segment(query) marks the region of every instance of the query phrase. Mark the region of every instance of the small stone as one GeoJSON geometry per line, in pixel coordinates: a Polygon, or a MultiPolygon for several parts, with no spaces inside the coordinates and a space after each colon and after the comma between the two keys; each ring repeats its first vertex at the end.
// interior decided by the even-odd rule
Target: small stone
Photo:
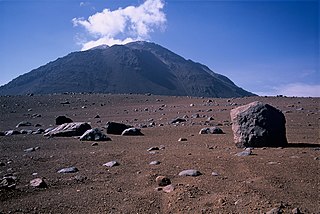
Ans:
{"type": "Polygon", "coordinates": [[[183,141],[187,141],[187,138],[179,138],[178,140],[179,142],[183,141]]]}
{"type": "Polygon", "coordinates": [[[57,172],[60,173],[74,173],[80,171],[75,167],[68,167],[66,168],[61,169],[57,172]]]}
{"type": "Polygon", "coordinates": [[[104,164],[103,165],[103,166],[112,167],[120,165],[117,161],[112,161],[108,162],[104,164]]]}
{"type": "Polygon", "coordinates": [[[164,187],[163,188],[162,190],[167,193],[173,192],[175,188],[174,185],[170,184],[171,185],[168,185],[164,187]]]}
{"type": "Polygon", "coordinates": [[[151,165],[158,165],[162,162],[158,161],[152,161],[148,164],[151,165]]]}
{"type": "Polygon", "coordinates": [[[216,172],[212,172],[212,176],[217,176],[220,175],[216,172]]]}
{"type": "Polygon", "coordinates": [[[158,186],[166,186],[171,184],[171,182],[169,178],[165,176],[158,176],[156,179],[156,184],[157,182],[158,186]]]}
{"type": "Polygon", "coordinates": [[[206,128],[202,128],[199,132],[199,134],[224,134],[224,132],[222,131],[223,130],[217,127],[208,127],[206,128]]]}
{"type": "Polygon", "coordinates": [[[33,187],[40,188],[46,188],[47,186],[47,185],[43,179],[39,178],[36,178],[30,181],[30,185],[33,187]]]}
{"type": "Polygon", "coordinates": [[[28,152],[26,153],[32,152],[36,150],[35,148],[31,147],[32,148],[25,149],[24,152],[28,152]]]}
{"type": "Polygon", "coordinates": [[[146,150],[148,151],[152,151],[159,150],[159,147],[150,147],[150,148],[146,150]]]}
{"type": "Polygon", "coordinates": [[[92,146],[98,146],[98,144],[99,143],[95,142],[90,145],[92,146]]]}
{"type": "Polygon", "coordinates": [[[250,148],[246,148],[245,150],[236,154],[236,156],[248,156],[252,154],[252,152],[250,148]]]}
{"type": "Polygon", "coordinates": [[[122,133],[121,135],[124,136],[140,136],[144,134],[141,133],[141,129],[135,128],[127,128],[129,129],[125,129],[122,133]]]}
{"type": "Polygon", "coordinates": [[[81,141],[111,141],[111,138],[106,135],[103,133],[102,133],[100,129],[96,128],[92,129],[90,129],[85,132],[80,138],[81,141]]]}
{"type": "Polygon", "coordinates": [[[191,169],[188,170],[184,170],[179,173],[179,176],[194,176],[192,177],[198,176],[203,174],[197,170],[191,169]]]}
{"type": "Polygon", "coordinates": [[[18,131],[14,130],[10,130],[5,132],[5,136],[8,136],[22,134],[18,131]]]}
{"type": "Polygon", "coordinates": [[[173,124],[176,124],[186,122],[186,119],[181,118],[177,118],[173,120],[169,123],[173,124]]]}

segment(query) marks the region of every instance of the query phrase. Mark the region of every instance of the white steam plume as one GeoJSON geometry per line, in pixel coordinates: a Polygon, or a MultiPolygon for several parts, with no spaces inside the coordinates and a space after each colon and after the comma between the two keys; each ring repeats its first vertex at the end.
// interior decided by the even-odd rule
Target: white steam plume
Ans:
{"type": "Polygon", "coordinates": [[[91,16],[87,19],[81,18],[74,18],[72,21],[74,26],[83,26],[94,39],[90,41],[82,42],[82,50],[86,50],[99,45],[105,44],[110,46],[116,44],[123,44],[134,41],[141,40],[145,40],[149,38],[151,33],[157,28],[164,29],[166,21],[166,17],[163,11],[164,4],[162,0],[146,0],[144,3],[136,7],[134,6],[129,6],[123,9],[121,8],[113,11],[106,9],[91,16]]]}

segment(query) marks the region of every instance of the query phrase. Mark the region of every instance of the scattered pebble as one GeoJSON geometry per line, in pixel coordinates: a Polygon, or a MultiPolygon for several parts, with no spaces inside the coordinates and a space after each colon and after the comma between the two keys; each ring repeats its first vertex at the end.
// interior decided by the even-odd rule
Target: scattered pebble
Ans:
{"type": "Polygon", "coordinates": [[[61,169],[57,172],[60,173],[74,173],[80,171],[75,167],[68,167],[66,168],[61,169]]]}
{"type": "Polygon", "coordinates": [[[159,150],[159,147],[151,147],[146,151],[152,151],[159,150]]]}
{"type": "Polygon", "coordinates": [[[179,173],[179,176],[194,176],[192,177],[198,176],[203,174],[197,170],[191,169],[188,170],[184,170],[179,173]]]}
{"type": "Polygon", "coordinates": [[[245,150],[236,154],[236,156],[248,156],[252,154],[252,152],[250,148],[246,148],[245,150]]]}
{"type": "Polygon", "coordinates": [[[158,161],[152,161],[148,164],[151,165],[158,165],[162,162],[158,161]]]}
{"type": "Polygon", "coordinates": [[[212,176],[217,176],[220,175],[216,172],[212,172],[212,176]]]}
{"type": "Polygon", "coordinates": [[[117,161],[112,161],[108,162],[104,164],[103,165],[103,166],[112,167],[120,165],[117,161]]]}
{"type": "Polygon", "coordinates": [[[46,182],[42,179],[40,178],[36,178],[30,181],[30,186],[38,188],[46,188],[47,186],[46,182]]]}
{"type": "Polygon", "coordinates": [[[164,187],[163,188],[162,190],[167,193],[173,192],[175,188],[174,185],[170,184],[171,185],[168,185],[164,187]]]}
{"type": "Polygon", "coordinates": [[[187,141],[187,138],[179,138],[178,140],[179,142],[183,141],[187,141]]]}

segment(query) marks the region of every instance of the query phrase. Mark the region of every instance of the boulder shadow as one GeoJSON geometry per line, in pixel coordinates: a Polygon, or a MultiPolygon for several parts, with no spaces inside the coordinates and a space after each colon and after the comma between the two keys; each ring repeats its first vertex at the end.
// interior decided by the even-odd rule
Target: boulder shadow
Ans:
{"type": "Polygon", "coordinates": [[[312,143],[288,143],[288,144],[283,147],[286,148],[319,148],[320,151],[320,144],[312,143]]]}

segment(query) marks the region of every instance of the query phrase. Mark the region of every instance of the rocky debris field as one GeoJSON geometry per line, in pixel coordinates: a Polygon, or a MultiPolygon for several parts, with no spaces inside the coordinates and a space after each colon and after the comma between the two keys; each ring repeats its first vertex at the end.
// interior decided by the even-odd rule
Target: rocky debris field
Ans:
{"type": "MultiPolygon", "coordinates": [[[[0,96],[0,213],[320,213],[320,144],[319,140],[320,98],[256,97],[227,99],[155,96],[151,95],[61,94],[63,95],[21,96],[0,96]],[[265,103],[280,110],[285,117],[286,144],[261,147],[238,148],[234,138],[230,114],[230,110],[255,101],[265,103]]],[[[264,135],[266,131],[254,129],[257,134],[264,135]]]]}

